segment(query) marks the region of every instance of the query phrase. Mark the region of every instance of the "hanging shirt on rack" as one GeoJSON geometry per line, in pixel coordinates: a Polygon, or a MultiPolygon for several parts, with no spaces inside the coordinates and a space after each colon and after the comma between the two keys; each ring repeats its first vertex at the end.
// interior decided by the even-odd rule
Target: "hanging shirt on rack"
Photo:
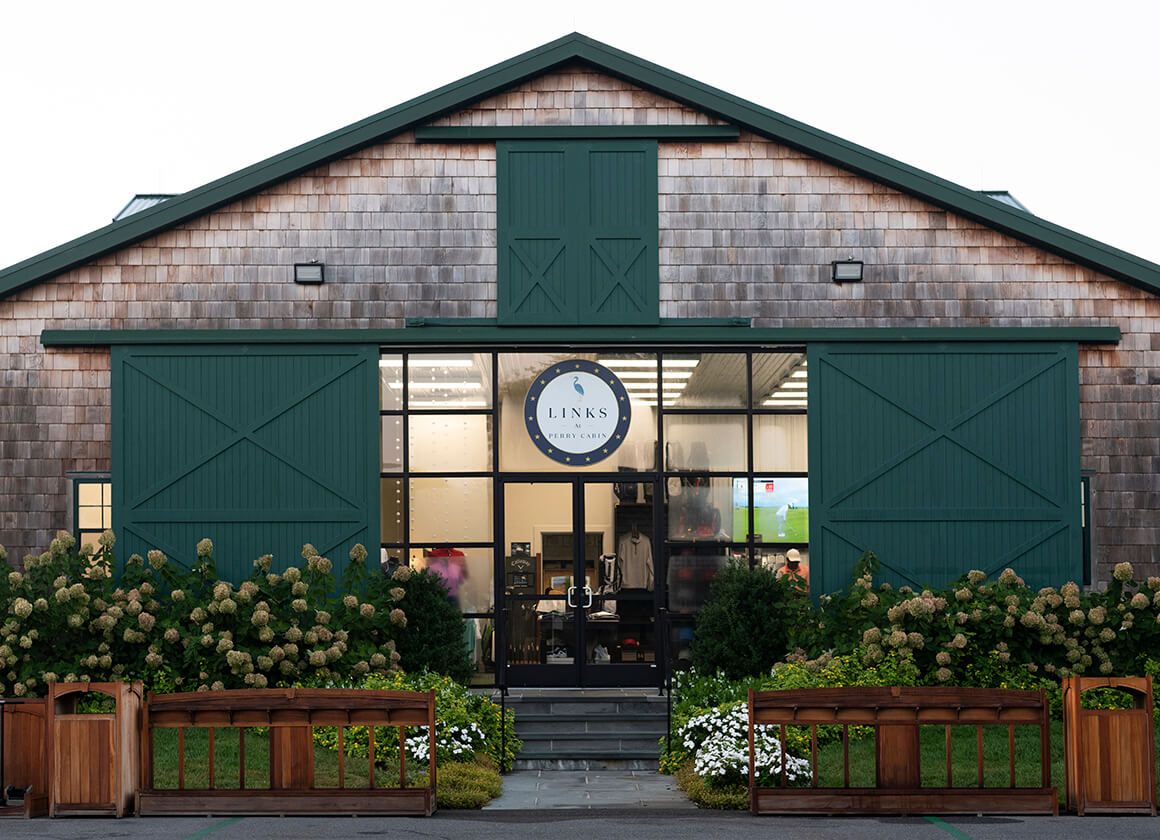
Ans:
{"type": "Polygon", "coordinates": [[[628,533],[619,540],[617,553],[619,557],[621,574],[621,587],[628,589],[643,589],[652,590],[654,583],[654,573],[651,541],[648,536],[640,533],[635,535],[628,533]]]}

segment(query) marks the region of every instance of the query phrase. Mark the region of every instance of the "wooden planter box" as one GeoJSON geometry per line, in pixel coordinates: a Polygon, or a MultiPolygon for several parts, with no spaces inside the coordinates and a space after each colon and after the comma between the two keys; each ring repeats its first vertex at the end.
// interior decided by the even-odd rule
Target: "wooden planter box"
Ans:
{"type": "Polygon", "coordinates": [[[132,813],[140,779],[140,719],[142,683],[56,683],[50,684],[47,697],[49,801],[49,816],[124,816],[132,813]],[[81,697],[90,691],[112,697],[116,706],[111,714],[80,714],[78,707],[81,697]]]}
{"type": "Polygon", "coordinates": [[[1078,677],[1067,678],[1063,683],[1066,796],[1068,809],[1074,809],[1081,816],[1087,813],[1114,813],[1157,814],[1152,678],[1078,677]],[[1097,688],[1112,688],[1128,693],[1133,699],[1133,709],[1091,710],[1082,708],[1082,693],[1097,688]]]}
{"type": "Polygon", "coordinates": [[[435,722],[435,693],[352,689],[300,689],[291,688],[213,691],[150,696],[145,708],[141,744],[145,783],[138,797],[139,815],[197,815],[220,814],[274,815],[432,815],[436,809],[435,722]],[[407,787],[405,756],[399,763],[398,787],[385,788],[376,785],[375,742],[374,727],[395,727],[401,754],[406,730],[410,726],[428,727],[427,787],[407,787]],[[339,788],[317,788],[315,779],[313,727],[338,728],[339,788]],[[269,788],[245,787],[246,727],[269,727],[269,788]],[[154,735],[161,728],[178,729],[177,789],[157,789],[154,778],[154,735]],[[184,733],[191,728],[206,729],[209,746],[208,787],[186,787],[184,733]],[[369,727],[369,758],[356,761],[365,769],[368,787],[346,787],[347,759],[342,748],[345,727],[369,727]],[[239,762],[237,784],[215,772],[214,755],[215,731],[237,744],[239,762]]]}
{"type": "Polygon", "coordinates": [[[0,781],[4,787],[13,786],[19,789],[29,789],[22,803],[0,806],[0,817],[15,817],[28,818],[47,815],[48,811],[48,777],[46,753],[46,711],[48,707],[45,699],[6,699],[0,706],[0,731],[3,739],[1,748],[0,781]]]}
{"type": "Polygon", "coordinates": [[[931,687],[858,687],[749,692],[749,781],[752,814],[849,814],[1058,813],[1057,790],[1051,785],[1050,724],[1045,692],[973,688],[931,687]],[[844,760],[844,786],[819,787],[817,726],[843,726],[844,760]],[[861,787],[850,785],[848,726],[873,726],[875,742],[875,786],[861,787]],[[756,785],[755,730],[756,725],[779,725],[781,753],[780,783],[766,788],[756,785]],[[785,761],[786,726],[810,727],[811,737],[811,783],[807,788],[788,785],[785,761]],[[974,727],[977,738],[977,786],[953,786],[952,780],[951,728],[974,727]],[[946,786],[923,786],[919,731],[924,725],[945,729],[946,786]],[[984,785],[983,728],[1003,727],[1008,733],[1009,784],[1002,787],[984,785]],[[1039,785],[1017,786],[1014,745],[1016,725],[1038,728],[1040,747],[1039,785]]]}

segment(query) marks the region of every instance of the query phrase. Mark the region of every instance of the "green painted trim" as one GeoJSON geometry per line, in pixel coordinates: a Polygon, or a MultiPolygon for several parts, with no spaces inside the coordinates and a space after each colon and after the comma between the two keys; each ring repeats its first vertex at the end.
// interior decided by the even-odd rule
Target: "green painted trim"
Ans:
{"type": "Polygon", "coordinates": [[[607,125],[585,126],[581,125],[521,126],[428,126],[415,128],[415,141],[421,143],[490,142],[501,140],[617,139],[654,139],[664,141],[736,141],[740,136],[740,129],[733,125],[692,125],[607,125]]]}
{"type": "Polygon", "coordinates": [[[734,326],[581,327],[503,327],[473,324],[466,326],[436,325],[395,329],[351,330],[43,330],[40,338],[44,347],[113,346],[144,344],[317,344],[512,345],[687,344],[780,345],[819,342],[948,342],[1043,341],[1100,344],[1120,342],[1121,334],[1119,327],[834,328],[759,328],[739,329],[734,326]]]}
{"type": "Polygon", "coordinates": [[[983,195],[611,47],[574,32],[552,42],[215,181],[0,271],[0,298],[201,215],[213,209],[382,140],[418,126],[564,64],[579,61],[661,95],[947,209],[992,228],[1150,292],[1160,294],[1160,265],[1043,220],[983,195]]]}
{"type": "MultiPolygon", "coordinates": [[[[501,326],[497,318],[419,318],[405,318],[405,328],[432,327],[476,327],[485,326],[496,327],[501,326]]],[[[724,318],[660,318],[660,327],[679,327],[683,326],[698,327],[750,327],[753,319],[742,317],[726,317],[724,318]]]]}

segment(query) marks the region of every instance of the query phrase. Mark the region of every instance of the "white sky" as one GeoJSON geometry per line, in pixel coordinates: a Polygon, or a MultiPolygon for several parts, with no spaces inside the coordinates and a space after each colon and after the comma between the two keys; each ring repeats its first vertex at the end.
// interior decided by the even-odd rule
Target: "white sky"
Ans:
{"type": "Polygon", "coordinates": [[[183,192],[576,30],[630,53],[973,189],[1008,189],[1037,215],[1150,260],[1160,263],[1160,62],[1157,58],[1160,6],[1158,0],[971,0],[965,3],[942,0],[762,0],[649,2],[585,0],[573,3],[439,0],[382,2],[237,0],[69,2],[0,0],[0,267],[7,266],[107,224],[135,192],[183,192]]]}

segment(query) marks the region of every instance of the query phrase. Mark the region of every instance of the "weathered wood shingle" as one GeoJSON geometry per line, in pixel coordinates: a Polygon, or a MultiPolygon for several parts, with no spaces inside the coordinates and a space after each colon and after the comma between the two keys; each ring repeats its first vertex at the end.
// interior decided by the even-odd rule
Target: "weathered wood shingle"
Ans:
{"type": "MultiPolygon", "coordinates": [[[[109,353],[99,350],[40,348],[42,329],[392,328],[410,317],[494,317],[496,313],[496,165],[494,144],[418,143],[403,133],[0,301],[0,539],[15,555],[44,549],[55,530],[68,524],[68,472],[109,469],[109,353]],[[311,288],[289,282],[290,265],[310,258],[326,263],[327,283],[311,288]]],[[[757,135],[745,133],[734,143],[660,143],[658,164],[661,316],[669,318],[744,316],[767,327],[1119,326],[1124,336],[1119,346],[1080,347],[1080,378],[1083,468],[1092,471],[1096,558],[1103,577],[1112,564],[1127,560],[1160,574],[1160,442],[1160,298],[757,135]],[[866,262],[864,283],[838,285],[829,281],[830,261],[850,257],[866,262]]],[[[583,66],[565,67],[437,121],[443,125],[581,125],[710,124],[718,120],[583,66]]]]}

